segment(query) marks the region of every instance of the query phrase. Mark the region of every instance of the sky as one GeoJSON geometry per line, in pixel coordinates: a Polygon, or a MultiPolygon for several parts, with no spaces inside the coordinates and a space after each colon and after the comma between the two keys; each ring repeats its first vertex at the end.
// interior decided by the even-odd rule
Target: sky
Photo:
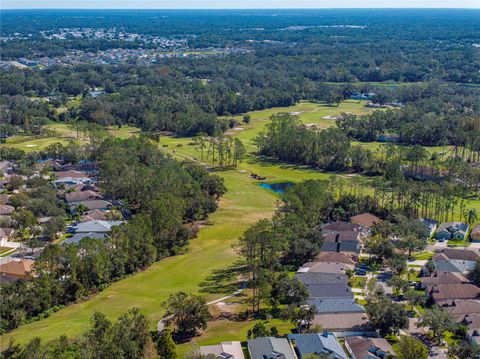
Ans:
{"type": "Polygon", "coordinates": [[[238,1],[226,0],[138,0],[134,1],[130,0],[0,0],[0,9],[6,9],[55,8],[78,9],[170,9],[221,9],[238,8],[242,9],[249,8],[366,8],[480,8],[480,0],[242,0],[238,1]]]}

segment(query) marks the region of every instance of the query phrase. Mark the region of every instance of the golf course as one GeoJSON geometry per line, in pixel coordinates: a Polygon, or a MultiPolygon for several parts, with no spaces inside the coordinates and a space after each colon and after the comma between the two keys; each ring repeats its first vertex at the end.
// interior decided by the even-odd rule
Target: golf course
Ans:
{"type": "MultiPolygon", "coordinates": [[[[184,253],[158,262],[146,270],[123,279],[82,301],[68,306],[52,314],[47,318],[24,325],[1,337],[1,347],[5,348],[13,337],[16,343],[24,344],[37,336],[44,340],[49,340],[65,335],[72,337],[78,336],[88,328],[91,316],[97,311],[102,312],[110,319],[115,319],[130,308],[137,307],[147,316],[153,331],[163,314],[162,302],[171,294],[180,291],[204,294],[209,302],[230,295],[240,287],[239,278],[229,274],[228,269],[240,260],[233,246],[245,229],[262,218],[269,218],[276,209],[278,195],[259,186],[259,182],[249,176],[254,173],[266,178],[266,182],[296,182],[308,179],[328,179],[333,175],[308,167],[272,161],[255,156],[256,147],[253,139],[268,122],[271,115],[280,112],[297,114],[304,124],[321,128],[335,125],[335,120],[331,118],[345,112],[363,114],[374,111],[361,102],[348,100],[337,106],[305,102],[286,108],[276,108],[251,113],[251,123],[242,124],[227,133],[241,139],[247,150],[247,158],[234,169],[220,170],[214,172],[224,178],[228,191],[222,198],[218,209],[201,228],[197,237],[191,240],[184,253]]],[[[233,320],[223,318],[211,322],[205,332],[193,340],[198,344],[211,344],[226,340],[245,340],[247,330],[254,325],[252,320],[233,320]]],[[[51,137],[33,138],[14,136],[0,146],[10,146],[28,151],[39,150],[51,143],[78,140],[66,124],[53,124],[51,137]]],[[[159,146],[167,153],[177,158],[200,162],[200,151],[191,138],[172,136],[161,136],[159,146]]],[[[108,129],[113,135],[124,138],[136,135],[139,131],[129,126],[119,129],[108,129]]],[[[236,313],[245,306],[243,299],[249,294],[245,290],[240,297],[227,299],[236,313]]],[[[282,331],[287,331],[293,325],[276,321],[270,323],[282,331]]],[[[191,342],[179,346],[180,354],[191,349],[191,342]]],[[[469,202],[469,207],[480,209],[480,200],[469,202]]],[[[204,165],[212,167],[211,158],[203,158],[204,165]]],[[[212,304],[212,312],[217,311],[217,306],[212,304]]],[[[337,174],[348,180],[349,175],[337,174]]],[[[242,116],[236,118],[241,123],[242,116]]]]}

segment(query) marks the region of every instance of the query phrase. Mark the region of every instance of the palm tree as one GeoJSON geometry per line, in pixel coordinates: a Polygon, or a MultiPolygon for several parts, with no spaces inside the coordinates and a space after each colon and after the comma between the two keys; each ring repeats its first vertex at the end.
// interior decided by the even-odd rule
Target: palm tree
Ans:
{"type": "Polygon", "coordinates": [[[476,209],[466,209],[463,214],[464,220],[470,225],[472,225],[478,221],[478,215],[476,209]]]}

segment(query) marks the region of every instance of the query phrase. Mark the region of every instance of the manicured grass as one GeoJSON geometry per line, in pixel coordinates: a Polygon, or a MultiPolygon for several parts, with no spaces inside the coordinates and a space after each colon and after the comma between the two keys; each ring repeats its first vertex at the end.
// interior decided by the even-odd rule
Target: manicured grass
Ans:
{"type": "MultiPolygon", "coordinates": [[[[24,150],[24,151],[29,152],[42,150],[51,144],[56,143],[68,144],[71,141],[76,141],[81,143],[85,143],[89,140],[82,138],[78,139],[75,132],[65,123],[50,123],[45,127],[52,132],[44,136],[33,136],[19,135],[13,136],[7,139],[6,143],[0,145],[0,147],[12,147],[24,150]]],[[[111,127],[107,130],[113,135],[120,138],[127,138],[140,132],[138,129],[130,126],[124,126],[120,128],[111,127]]]]}
{"type": "Polygon", "coordinates": [[[367,278],[365,277],[353,277],[349,279],[348,284],[350,286],[356,288],[364,289],[366,284],[367,278]]]}
{"type": "Polygon", "coordinates": [[[13,250],[15,248],[5,247],[0,247],[0,255],[4,254],[13,250]]]}
{"type": "Polygon", "coordinates": [[[420,253],[416,254],[414,258],[417,260],[428,260],[432,258],[434,253],[432,252],[422,252],[424,253],[420,253]]]}

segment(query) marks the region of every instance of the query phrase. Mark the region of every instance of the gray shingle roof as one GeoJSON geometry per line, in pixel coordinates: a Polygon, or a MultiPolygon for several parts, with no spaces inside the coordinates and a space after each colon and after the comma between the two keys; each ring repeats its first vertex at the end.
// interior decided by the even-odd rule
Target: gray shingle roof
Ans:
{"type": "Polygon", "coordinates": [[[310,299],[317,298],[353,298],[354,295],[350,287],[346,284],[311,284],[306,286],[308,290],[310,299]]]}
{"type": "Polygon", "coordinates": [[[93,220],[91,221],[83,222],[78,224],[76,227],[76,233],[96,232],[102,233],[106,233],[110,231],[112,227],[117,226],[123,223],[123,221],[111,221],[97,220],[93,220]]]}
{"type": "Polygon", "coordinates": [[[332,273],[305,272],[307,273],[297,273],[296,278],[306,285],[313,284],[347,284],[348,280],[347,276],[342,274],[332,273]]]}
{"type": "Polygon", "coordinates": [[[354,299],[346,298],[337,298],[333,299],[325,298],[323,299],[307,299],[307,304],[315,306],[318,314],[339,313],[365,313],[365,308],[357,303],[356,303],[354,299]]]}
{"type": "Polygon", "coordinates": [[[306,334],[292,334],[288,335],[288,339],[294,340],[299,354],[301,358],[309,354],[330,354],[332,359],[345,359],[348,357],[344,351],[334,335],[331,333],[325,332],[321,334],[320,333],[306,334]]]}
{"type": "Polygon", "coordinates": [[[77,233],[71,237],[62,242],[62,245],[72,244],[76,244],[80,242],[83,239],[87,237],[95,239],[102,239],[106,238],[106,234],[104,233],[99,233],[90,232],[86,233],[77,233]]]}
{"type": "Polygon", "coordinates": [[[252,359],[296,359],[295,355],[291,346],[288,340],[284,338],[263,337],[250,340],[248,340],[247,343],[251,358],[252,359]]]}

